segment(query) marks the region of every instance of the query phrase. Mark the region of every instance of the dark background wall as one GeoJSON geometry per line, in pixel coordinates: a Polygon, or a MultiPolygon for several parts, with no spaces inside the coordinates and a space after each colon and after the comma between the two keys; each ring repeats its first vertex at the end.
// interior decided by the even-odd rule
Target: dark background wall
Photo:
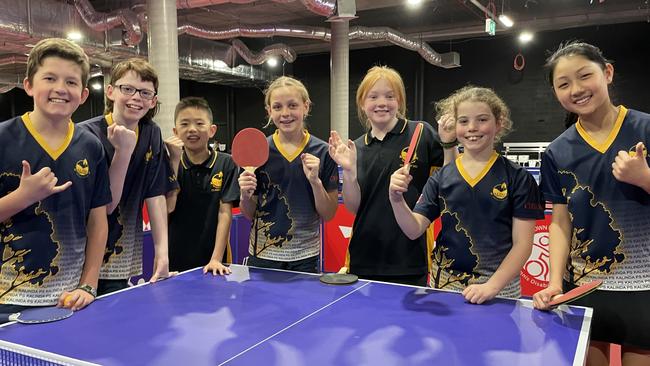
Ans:
{"type": "MultiPolygon", "coordinates": [[[[555,50],[561,41],[572,39],[580,39],[599,46],[607,58],[614,60],[615,74],[610,93],[615,104],[622,103],[628,107],[650,112],[650,22],[581,28],[536,34],[532,43],[520,47],[514,35],[461,40],[430,44],[438,52],[456,51],[460,53],[462,68],[444,69],[425,63],[417,53],[397,47],[387,47],[352,51],[350,55],[350,138],[356,138],[364,132],[356,116],[355,94],[357,86],[369,68],[378,64],[394,67],[402,76],[406,85],[407,103],[407,114],[410,118],[433,121],[433,103],[460,87],[469,84],[491,87],[504,99],[511,109],[515,131],[505,138],[505,142],[550,141],[563,131],[564,112],[555,100],[542,67],[549,50],[555,50]],[[525,57],[525,67],[521,72],[513,69],[513,60],[518,51],[525,57]]],[[[216,140],[229,144],[236,132],[245,127],[262,128],[266,123],[262,88],[239,88],[182,80],[180,84],[181,97],[193,95],[205,97],[211,105],[218,128],[216,140]]],[[[311,133],[321,138],[327,138],[330,128],[330,54],[300,55],[293,64],[285,65],[286,75],[292,75],[302,80],[308,88],[313,104],[311,116],[306,120],[311,133]]],[[[21,89],[15,89],[0,96],[0,120],[4,120],[32,109],[32,101],[21,89]]],[[[92,91],[89,99],[73,116],[73,121],[81,121],[103,112],[103,98],[101,92],[92,91]]],[[[265,131],[270,134],[274,128],[270,128],[265,131]]]]}

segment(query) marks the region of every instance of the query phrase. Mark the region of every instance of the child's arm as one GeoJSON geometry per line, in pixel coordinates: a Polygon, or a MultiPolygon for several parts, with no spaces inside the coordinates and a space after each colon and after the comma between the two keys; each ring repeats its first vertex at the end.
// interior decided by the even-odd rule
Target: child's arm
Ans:
{"type": "MultiPolygon", "coordinates": [[[[178,177],[178,170],[182,153],[183,142],[177,136],[171,136],[164,140],[169,156],[170,163],[174,176],[178,177]]],[[[175,209],[176,204],[179,191],[178,188],[167,193],[166,197],[167,201],[167,212],[172,213],[175,209]]]]}
{"type": "Polygon", "coordinates": [[[0,198],[0,222],[3,222],[31,205],[52,195],[68,189],[72,184],[71,180],[61,185],[57,186],[58,179],[54,174],[49,167],[44,167],[32,176],[29,162],[22,160],[22,173],[19,186],[16,190],[0,198]]]}
{"type": "Polygon", "coordinates": [[[615,178],[619,181],[635,185],[643,189],[648,193],[650,193],[650,170],[646,158],[643,153],[645,149],[643,142],[638,142],[634,154],[631,154],[626,151],[619,151],[618,155],[612,165],[612,171],[615,178]]]}
{"type": "Polygon", "coordinates": [[[320,159],[312,154],[304,153],[301,157],[304,172],[312,188],[315,201],[316,210],[321,218],[325,221],[331,220],[335,215],[338,205],[338,192],[335,190],[330,192],[326,191],[319,176],[320,166],[320,159]]]}
{"type": "Polygon", "coordinates": [[[389,197],[390,201],[396,221],[406,236],[413,240],[419,238],[426,230],[431,223],[425,216],[413,212],[408,206],[403,197],[403,193],[408,191],[408,186],[412,179],[409,173],[409,166],[399,168],[391,176],[389,188],[389,197]]]}
{"type": "Polygon", "coordinates": [[[257,182],[255,174],[244,170],[240,175],[238,179],[238,183],[240,188],[240,209],[242,213],[247,219],[252,220],[256,209],[257,196],[254,195],[257,186],[256,185],[257,182]]]}
{"type": "Polygon", "coordinates": [[[551,300],[553,296],[563,293],[562,287],[563,277],[565,271],[567,258],[568,258],[572,234],[572,225],[567,205],[565,204],[553,204],[552,220],[549,229],[549,260],[550,278],[548,287],[534,294],[533,299],[535,308],[545,310],[549,308],[548,304],[551,300]]]}
{"type": "Polygon", "coordinates": [[[169,277],[168,239],[167,222],[167,209],[165,196],[160,195],[145,199],[149,215],[152,231],[155,252],[153,274],[150,280],[152,282],[169,277]]]}
{"type": "Polygon", "coordinates": [[[480,304],[493,298],[510,282],[519,275],[522,268],[531,253],[535,224],[535,219],[524,219],[513,217],[512,235],[513,243],[512,247],[495,272],[485,284],[477,284],[468,286],[463,292],[466,300],[471,303],[480,304]]]}
{"type": "Polygon", "coordinates": [[[112,198],[112,202],[107,205],[107,213],[110,215],[119,204],[123,190],[124,183],[131,157],[137,142],[136,133],[125,127],[114,123],[107,128],[107,138],[114,148],[115,152],[109,168],[109,173],[110,187],[112,198]]]}
{"type": "Polygon", "coordinates": [[[453,115],[449,114],[445,114],[437,121],[438,125],[438,134],[443,144],[443,153],[444,159],[443,166],[448,164],[456,159],[458,155],[457,142],[457,138],[455,130],[455,121],[453,115]],[[453,145],[455,141],[456,145],[453,145]]]}
{"type": "MultiPolygon", "coordinates": [[[[107,206],[100,206],[90,210],[87,222],[87,239],[83,269],[80,279],[79,285],[89,285],[96,290],[97,287],[100,268],[102,263],[108,236],[107,206]]],[[[66,291],[60,296],[58,306],[69,308],[75,311],[83,308],[94,301],[95,296],[84,290],[78,288],[71,291],[66,291]]]]}
{"type": "Polygon", "coordinates": [[[203,269],[203,274],[210,272],[214,275],[218,274],[223,275],[230,274],[231,270],[227,267],[223,265],[222,260],[229,236],[232,219],[232,202],[220,202],[214,249],[210,261],[203,269]]]}
{"type": "Polygon", "coordinates": [[[329,153],[332,158],[343,170],[343,182],[342,195],[346,209],[353,214],[357,213],[360,204],[361,194],[359,184],[357,180],[356,151],[356,146],[352,140],[348,140],[345,144],[336,131],[331,131],[329,142],[329,153]]]}

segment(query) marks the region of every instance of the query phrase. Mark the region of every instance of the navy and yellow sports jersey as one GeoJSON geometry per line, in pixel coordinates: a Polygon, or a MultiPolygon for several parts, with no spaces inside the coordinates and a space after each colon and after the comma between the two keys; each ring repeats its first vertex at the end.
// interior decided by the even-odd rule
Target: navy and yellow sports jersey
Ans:
{"type": "Polygon", "coordinates": [[[319,177],[326,191],[330,192],[338,188],[338,171],[336,163],[329,156],[327,143],[306,133],[300,146],[291,155],[282,150],[279,140],[279,133],[277,132],[267,138],[269,142],[269,157],[267,162],[256,170],[257,186],[255,194],[257,198],[257,205],[252,223],[249,245],[249,253],[263,259],[286,262],[299,260],[320,255],[321,242],[320,217],[316,210],[314,197],[312,188],[304,173],[300,154],[309,153],[320,159],[319,177]]]}
{"type": "Polygon", "coordinates": [[[210,150],[210,154],[206,161],[199,164],[192,164],[185,152],[182,154],[177,176],[180,189],[177,198],[175,209],[169,216],[169,266],[171,271],[181,271],[205,265],[210,261],[214,249],[219,209],[222,202],[228,203],[239,200],[239,187],[237,182],[238,170],[230,155],[210,150]]]}
{"type": "Polygon", "coordinates": [[[410,209],[414,206],[431,172],[442,166],[443,160],[443,151],[440,145],[438,135],[429,123],[408,121],[400,119],[392,130],[381,141],[368,132],[355,140],[357,152],[357,178],[361,194],[359,206],[353,225],[353,230],[348,250],[349,260],[348,264],[351,272],[363,276],[391,276],[424,275],[428,269],[426,235],[411,241],[400,229],[391,210],[388,189],[391,175],[404,164],[411,138],[418,123],[424,123],[419,137],[416,150],[411,160],[410,174],[414,177],[407,192],[403,195],[410,209]]]}
{"type": "MultiPolygon", "coordinates": [[[[485,283],[496,271],[513,246],[512,235],[513,218],[530,219],[544,219],[544,202],[535,180],[528,171],[494,152],[484,168],[478,176],[471,178],[464,168],[460,157],[429,178],[422,196],[413,210],[432,221],[441,216],[442,227],[433,250],[430,283],[432,287],[461,291],[469,285],[485,283]]],[[[520,296],[520,280],[518,276],[502,289],[498,296],[512,297],[516,298],[520,296]]]]}
{"type": "Polygon", "coordinates": [[[0,196],[5,196],[19,187],[22,171],[22,159],[30,163],[32,175],[46,167],[50,168],[58,179],[58,186],[71,180],[72,184],[68,189],[50,196],[32,205],[0,224],[0,245],[2,256],[0,263],[0,303],[33,306],[54,305],[63,291],[70,291],[78,286],[84,265],[87,233],[86,221],[91,209],[106,205],[111,201],[106,157],[99,141],[89,133],[78,128],[70,121],[68,135],[60,147],[54,148],[48,146],[44,138],[33,127],[27,113],[22,116],[0,123],[0,196]]]}
{"type": "MultiPolygon", "coordinates": [[[[541,187],[547,200],[556,204],[566,204],[571,218],[572,226],[570,255],[564,279],[573,284],[583,284],[595,279],[604,279],[603,290],[650,290],[650,199],[650,195],[641,188],[617,180],[612,174],[612,164],[620,150],[635,154],[636,143],[643,142],[647,147],[650,142],[650,115],[620,106],[619,113],[613,129],[605,141],[599,144],[589,137],[579,122],[569,128],[549,145],[542,159],[541,176],[541,187]]],[[[644,158],[648,159],[645,149],[644,158]]]]}
{"type": "MultiPolygon", "coordinates": [[[[152,120],[140,120],[137,129],[137,142],[128,167],[125,179],[121,198],[118,206],[108,218],[109,230],[108,240],[103,263],[100,273],[100,279],[125,279],[142,273],[142,259],[143,237],[142,210],[145,199],[162,195],[177,188],[178,184],[172,170],[165,150],[160,129],[152,120]]],[[[80,128],[86,129],[98,137],[104,147],[109,165],[114,157],[114,149],[107,137],[107,127],[113,123],[112,115],[95,117],[79,124],[80,128]]]]}

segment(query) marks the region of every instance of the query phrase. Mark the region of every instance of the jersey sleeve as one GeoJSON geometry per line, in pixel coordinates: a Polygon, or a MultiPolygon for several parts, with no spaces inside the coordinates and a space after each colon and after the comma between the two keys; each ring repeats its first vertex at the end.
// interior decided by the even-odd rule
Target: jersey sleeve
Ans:
{"type": "Polygon", "coordinates": [[[544,202],[543,197],[539,188],[533,177],[529,172],[522,168],[517,170],[512,188],[513,210],[513,217],[528,219],[544,219],[544,202]]]}
{"type": "Polygon", "coordinates": [[[222,202],[231,202],[239,200],[240,192],[238,181],[239,168],[235,164],[231,157],[229,155],[224,164],[224,175],[223,186],[224,188],[221,199],[222,202]]]}
{"type": "Polygon", "coordinates": [[[149,198],[165,194],[171,191],[178,189],[178,183],[176,178],[173,173],[169,159],[167,154],[163,147],[164,145],[161,134],[159,129],[157,128],[154,134],[152,132],[151,149],[153,155],[148,167],[151,179],[145,191],[145,198],[149,198]]]}
{"type": "Polygon", "coordinates": [[[559,180],[557,167],[551,151],[547,150],[542,157],[542,162],[540,171],[541,177],[540,186],[545,199],[553,203],[560,204],[567,204],[566,198],[562,192],[562,188],[559,180]]]}
{"type": "Polygon", "coordinates": [[[338,173],[338,167],[335,161],[330,157],[326,149],[321,161],[322,168],[320,172],[319,177],[326,191],[330,192],[338,189],[339,176],[338,173]]]}
{"type": "Polygon", "coordinates": [[[429,177],[417,202],[412,212],[425,216],[429,221],[433,222],[440,215],[441,209],[439,199],[439,188],[440,178],[442,171],[439,170],[431,176],[429,177]]]}

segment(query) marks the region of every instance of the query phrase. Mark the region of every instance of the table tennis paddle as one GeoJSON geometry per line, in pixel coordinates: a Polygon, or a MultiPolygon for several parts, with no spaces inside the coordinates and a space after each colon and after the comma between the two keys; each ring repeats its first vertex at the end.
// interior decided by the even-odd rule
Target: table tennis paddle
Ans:
{"type": "Polygon", "coordinates": [[[408,148],[406,157],[404,160],[404,166],[409,165],[414,154],[417,147],[418,137],[419,139],[420,132],[423,126],[422,123],[418,123],[414,131],[408,148]]]}
{"type": "Polygon", "coordinates": [[[348,267],[343,267],[336,273],[327,273],[320,276],[320,281],[327,284],[340,285],[351,284],[358,281],[358,276],[353,274],[348,273],[348,267]]]}
{"type": "Polygon", "coordinates": [[[257,167],[261,166],[268,160],[269,152],[269,147],[268,142],[264,133],[257,129],[253,128],[244,128],[236,134],[233,140],[232,151],[232,158],[237,165],[247,171],[253,173],[257,167]]]}
{"type": "Polygon", "coordinates": [[[591,293],[597,289],[602,284],[603,280],[595,280],[588,283],[577,287],[563,294],[557,295],[550,301],[549,305],[552,309],[560,305],[576,300],[585,296],[591,293]]]}
{"type": "Polygon", "coordinates": [[[52,322],[64,319],[70,317],[73,313],[72,309],[53,307],[38,307],[25,309],[16,313],[4,313],[0,314],[0,322],[15,321],[26,324],[34,324],[52,322]]]}

